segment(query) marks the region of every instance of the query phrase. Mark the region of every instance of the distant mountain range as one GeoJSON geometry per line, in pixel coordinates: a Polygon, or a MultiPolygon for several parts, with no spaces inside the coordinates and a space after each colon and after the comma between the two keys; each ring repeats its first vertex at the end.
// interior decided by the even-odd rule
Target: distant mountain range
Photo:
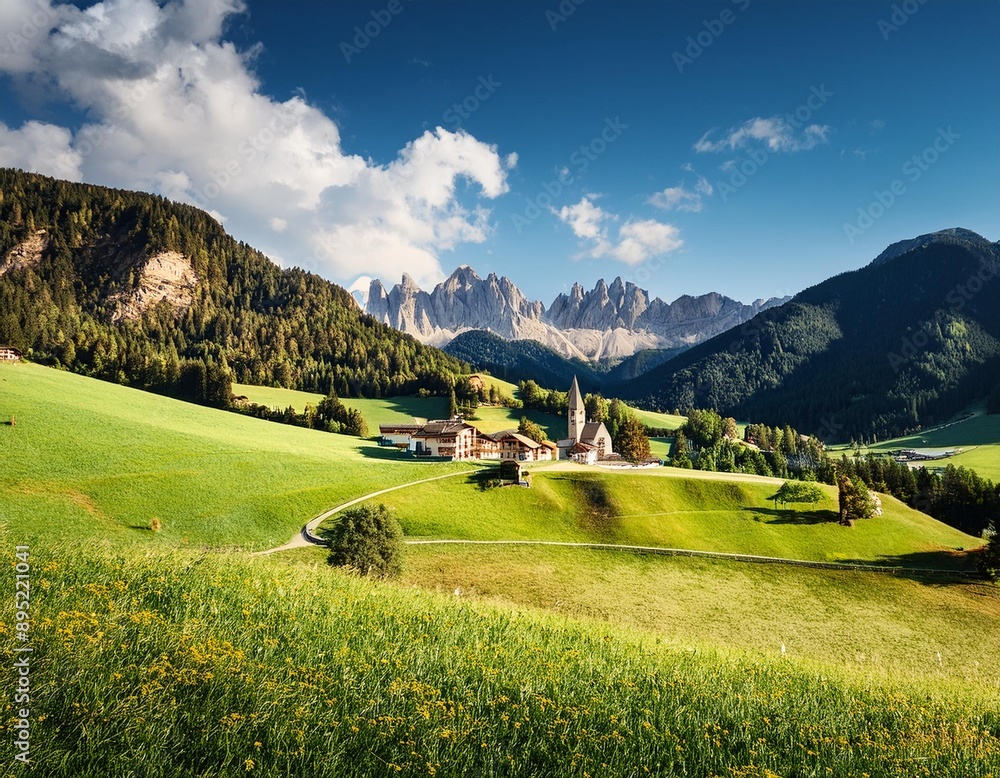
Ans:
{"type": "Polygon", "coordinates": [[[774,424],[787,423],[828,440],[885,438],[945,420],[968,404],[985,398],[1000,382],[1000,246],[969,230],[954,228],[895,243],[864,268],[835,276],[794,296],[790,301],[755,316],[749,321],[692,348],[660,366],[615,388],[618,395],[648,407],[670,410],[713,407],[729,415],[774,424]]]}
{"type": "Polygon", "coordinates": [[[548,309],[539,301],[529,301],[510,279],[492,274],[483,279],[467,266],[461,266],[430,292],[422,291],[408,275],[388,292],[378,278],[371,282],[364,310],[378,320],[412,336],[427,344],[445,346],[462,333],[473,330],[489,332],[508,340],[533,340],[570,359],[617,361],[643,350],[685,348],[745,322],[759,312],[785,301],[774,298],[745,304],[713,292],[696,297],[685,295],[668,304],[629,282],[616,278],[609,286],[602,278],[590,292],[575,283],[568,294],[559,294],[548,309]]]}

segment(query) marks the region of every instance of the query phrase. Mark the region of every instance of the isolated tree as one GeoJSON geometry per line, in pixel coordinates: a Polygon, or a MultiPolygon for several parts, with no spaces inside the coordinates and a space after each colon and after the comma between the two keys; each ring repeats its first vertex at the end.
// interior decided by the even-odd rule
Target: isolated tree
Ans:
{"type": "Polygon", "coordinates": [[[519,434],[523,435],[536,442],[540,443],[546,439],[546,435],[540,426],[526,417],[522,416],[517,430],[519,434]]]}
{"type": "Polygon", "coordinates": [[[850,478],[845,474],[841,474],[838,479],[840,518],[840,524],[847,526],[851,526],[855,520],[867,518],[877,515],[875,510],[881,511],[881,506],[873,497],[874,493],[870,492],[860,477],[856,476],[850,478]]]}
{"type": "Polygon", "coordinates": [[[776,508],[779,502],[783,505],[787,503],[806,503],[813,504],[818,502],[822,499],[823,493],[819,486],[813,483],[798,481],[786,481],[773,496],[776,508]]]}
{"type": "Polygon", "coordinates": [[[330,535],[330,550],[328,561],[331,565],[350,568],[364,575],[379,578],[395,577],[402,571],[403,531],[397,520],[384,504],[362,506],[345,511],[330,535]]]}
{"type": "Polygon", "coordinates": [[[631,462],[636,463],[648,461],[651,456],[649,441],[643,425],[636,416],[629,414],[618,430],[618,438],[613,446],[622,457],[631,462]]]}
{"type": "Polygon", "coordinates": [[[991,523],[989,527],[983,532],[983,538],[988,541],[986,546],[979,550],[977,563],[981,572],[993,580],[1000,580],[1000,534],[995,527],[995,523],[991,523]]]}

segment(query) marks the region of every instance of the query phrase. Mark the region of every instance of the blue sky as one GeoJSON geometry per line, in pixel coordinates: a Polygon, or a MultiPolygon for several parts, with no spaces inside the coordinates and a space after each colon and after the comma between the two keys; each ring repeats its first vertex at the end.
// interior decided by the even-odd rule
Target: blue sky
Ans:
{"type": "Polygon", "coordinates": [[[743,300],[794,293],[833,274],[865,265],[892,241],[957,225],[1000,240],[1000,4],[994,2],[766,2],[759,0],[711,3],[545,2],[275,2],[110,0],[61,7],[44,0],[8,0],[0,11],[0,162],[85,181],[150,190],[206,207],[233,233],[287,264],[303,265],[347,286],[371,275],[393,284],[406,271],[426,288],[461,264],[511,277],[528,296],[546,303],[570,285],[622,276],[664,298],[715,291],[743,300]]]}

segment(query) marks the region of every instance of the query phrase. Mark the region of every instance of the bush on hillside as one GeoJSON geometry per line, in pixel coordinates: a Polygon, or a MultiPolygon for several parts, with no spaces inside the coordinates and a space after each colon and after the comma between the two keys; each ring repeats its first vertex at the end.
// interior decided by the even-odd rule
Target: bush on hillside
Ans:
{"type": "Polygon", "coordinates": [[[1000,534],[992,524],[988,529],[983,532],[983,537],[989,541],[979,552],[977,562],[980,571],[992,580],[1000,580],[1000,534]]]}
{"type": "Polygon", "coordinates": [[[346,511],[330,534],[330,550],[328,561],[331,565],[351,568],[361,574],[378,578],[389,578],[398,576],[402,568],[403,542],[403,532],[399,523],[384,504],[362,506],[346,511]]]}

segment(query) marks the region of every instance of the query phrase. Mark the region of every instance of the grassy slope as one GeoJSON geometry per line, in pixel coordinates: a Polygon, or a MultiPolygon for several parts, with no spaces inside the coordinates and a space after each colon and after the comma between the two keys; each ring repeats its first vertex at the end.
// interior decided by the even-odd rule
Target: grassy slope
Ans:
{"type": "MultiPolygon", "coordinates": [[[[925,463],[928,468],[949,465],[963,466],[975,470],[978,474],[995,482],[1000,482],[1000,414],[987,415],[981,405],[972,410],[972,417],[913,435],[882,442],[876,445],[869,446],[866,450],[874,452],[884,452],[906,448],[923,449],[943,449],[964,448],[964,453],[947,459],[925,463]]],[[[846,446],[837,449],[848,451],[846,446]]]]}
{"type": "MultiPolygon", "coordinates": [[[[367,422],[371,434],[377,434],[379,424],[411,423],[415,417],[428,419],[433,418],[442,418],[447,412],[447,399],[438,397],[395,397],[382,399],[369,399],[341,398],[345,406],[358,409],[367,422]]],[[[232,392],[236,395],[246,395],[251,402],[272,407],[285,408],[290,406],[300,413],[308,403],[314,407],[323,399],[322,395],[281,388],[234,384],[232,392]]]]}
{"type": "MultiPolygon", "coordinates": [[[[381,399],[341,399],[347,407],[358,408],[368,423],[371,434],[375,435],[379,424],[412,422],[413,418],[440,419],[447,415],[447,401],[443,398],[396,397],[381,399]]],[[[471,421],[483,432],[490,433],[512,428],[516,429],[522,416],[526,416],[540,425],[553,441],[565,436],[565,422],[563,418],[535,411],[483,406],[476,410],[476,419],[471,421]]],[[[250,401],[274,407],[285,408],[290,405],[300,411],[307,403],[315,406],[323,396],[288,389],[237,384],[233,388],[234,394],[247,396],[250,401]]],[[[485,376],[484,381],[500,384],[507,395],[517,389],[515,385],[485,376]]]]}
{"type": "Polygon", "coordinates": [[[687,476],[671,470],[610,474],[581,469],[578,473],[535,471],[531,489],[512,487],[480,491],[477,476],[423,484],[377,499],[394,507],[407,534],[413,537],[441,537],[482,540],[505,539],[580,541],[658,546],[825,561],[856,561],[913,566],[953,568],[972,564],[955,550],[977,547],[981,541],[941,524],[889,497],[883,497],[884,516],[845,529],[836,522],[837,499],[834,487],[824,487],[825,499],[815,506],[797,506],[775,511],[768,497],[774,493],[775,484],[748,479],[741,482],[687,476]]]}
{"type": "Polygon", "coordinates": [[[155,515],[165,526],[156,541],[185,541],[216,546],[233,544],[264,548],[287,540],[308,518],[337,503],[378,488],[460,469],[463,465],[390,460],[373,444],[350,437],[306,430],[213,410],[30,364],[0,367],[0,419],[16,413],[17,426],[0,425],[0,460],[5,464],[0,490],[6,520],[17,523],[35,536],[73,537],[82,530],[112,538],[151,540],[154,536],[144,529],[155,515]]]}
{"type": "MultiPolygon", "coordinates": [[[[455,466],[389,460],[359,441],[217,412],[44,368],[24,365],[0,370],[0,418],[16,412],[17,427],[0,425],[2,540],[7,565],[15,542],[33,545],[33,755],[51,776],[242,774],[275,775],[369,775],[397,763],[405,774],[474,775],[625,775],[659,764],[663,773],[726,774],[729,767],[747,766],[742,775],[811,774],[892,776],[927,768],[941,777],[986,775],[1000,764],[997,730],[996,650],[1000,609],[995,588],[965,585],[925,585],[890,577],[540,549],[410,549],[408,582],[450,587],[453,575],[488,598],[556,611],[556,615],[520,614],[351,579],[307,561],[322,553],[314,548],[278,559],[197,553],[176,545],[180,536],[211,545],[286,538],[306,514],[369,489],[450,470],[455,466]],[[852,680],[842,669],[864,664],[844,652],[857,634],[874,670],[895,663],[895,681],[852,680]],[[776,638],[790,645],[791,662],[706,648],[705,643],[772,651],[776,638]],[[944,640],[942,683],[925,687],[923,656],[944,640]],[[129,529],[152,510],[167,522],[161,535],[129,529]],[[566,613],[638,626],[642,633],[567,620],[566,613]],[[657,645],[650,629],[687,648],[657,645]],[[98,546],[77,541],[88,534],[102,538],[98,546]],[[151,557],[141,543],[161,546],[151,557]]],[[[534,488],[478,491],[473,483],[438,495],[404,491],[408,520],[444,520],[471,532],[494,531],[497,521],[528,522],[525,500],[537,501],[545,532],[649,534],[672,523],[627,513],[653,493],[660,507],[700,509],[709,496],[738,524],[737,506],[747,495],[765,498],[774,485],[750,479],[728,485],[707,476],[678,479],[665,468],[657,474],[598,475],[575,484],[565,473],[537,471],[534,488]],[[599,516],[571,511],[583,494],[609,508],[599,516]]],[[[755,528],[754,543],[775,533],[800,539],[818,527],[794,524],[755,528]]],[[[8,598],[0,629],[9,640],[12,600],[8,598]]],[[[841,536],[864,538],[867,521],[841,536]]]]}
{"type": "MultiPolygon", "coordinates": [[[[778,775],[985,777],[1000,767],[996,690],[946,682],[906,684],[862,679],[802,662],[667,646],[649,636],[532,613],[519,613],[359,580],[319,567],[301,566],[270,558],[248,559],[183,552],[157,556],[82,548],[60,560],[38,560],[34,574],[31,757],[52,778],[100,775],[108,778],[210,775],[319,776],[538,776],[713,775],[771,777],[778,775]]],[[[12,735],[9,711],[0,722],[5,743],[12,735]]],[[[3,538],[3,564],[12,565],[10,538],[3,538]]],[[[10,624],[9,597],[2,624],[10,624]]]]}
{"type": "Polygon", "coordinates": [[[631,408],[632,412],[636,415],[643,424],[649,427],[667,429],[676,429],[683,425],[687,420],[685,416],[680,416],[676,415],[644,410],[635,408],[631,408]]]}
{"type": "Polygon", "coordinates": [[[625,627],[638,627],[683,646],[708,644],[755,651],[777,658],[785,645],[788,656],[845,666],[858,675],[953,678],[1000,689],[1000,592],[988,584],[941,586],[907,577],[850,571],[836,571],[680,557],[644,556],[553,547],[410,546],[402,583],[493,603],[540,609],[574,618],[592,619],[625,627]]]}

